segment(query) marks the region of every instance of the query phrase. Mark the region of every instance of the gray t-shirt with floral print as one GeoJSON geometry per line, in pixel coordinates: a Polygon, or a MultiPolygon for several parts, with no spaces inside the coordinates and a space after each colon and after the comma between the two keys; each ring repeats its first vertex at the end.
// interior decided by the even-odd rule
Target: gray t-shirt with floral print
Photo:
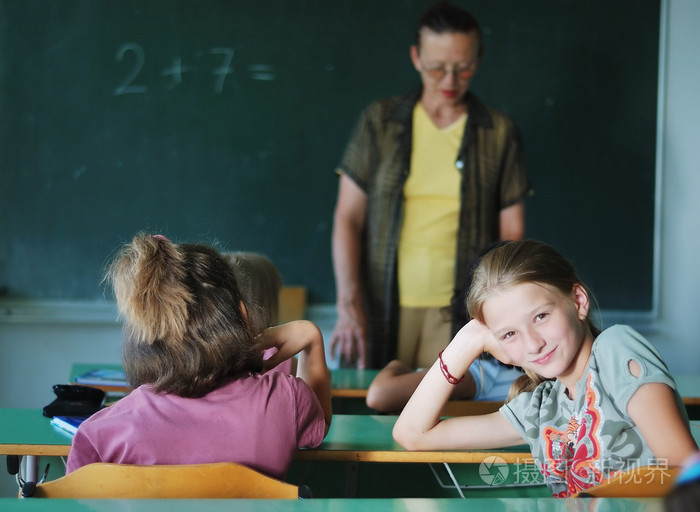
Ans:
{"type": "Polygon", "coordinates": [[[619,472],[641,466],[656,465],[662,468],[665,461],[657,460],[627,412],[628,402],[638,388],[647,383],[665,383],[673,389],[679,409],[687,422],[687,415],[669,370],[654,347],[631,327],[616,325],[605,330],[595,339],[587,370],[576,386],[576,397],[573,401],[567,396],[565,386],[558,380],[542,382],[533,392],[522,393],[499,409],[529,444],[535,461],[554,496],[564,497],[573,495],[595,485],[619,472]],[[639,377],[632,375],[629,364],[635,360],[641,369],[639,377]]]}

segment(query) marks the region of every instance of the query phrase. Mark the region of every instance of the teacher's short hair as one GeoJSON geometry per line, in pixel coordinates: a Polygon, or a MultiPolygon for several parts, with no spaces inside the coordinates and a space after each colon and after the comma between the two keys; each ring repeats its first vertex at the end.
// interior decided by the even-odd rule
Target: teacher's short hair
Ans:
{"type": "Polygon", "coordinates": [[[480,62],[484,51],[482,34],[480,26],[476,18],[468,11],[445,0],[441,0],[434,3],[429,9],[424,12],[419,21],[415,41],[416,46],[420,48],[421,38],[421,29],[426,28],[438,34],[447,33],[462,33],[469,34],[475,32],[479,40],[478,58],[480,62]]]}

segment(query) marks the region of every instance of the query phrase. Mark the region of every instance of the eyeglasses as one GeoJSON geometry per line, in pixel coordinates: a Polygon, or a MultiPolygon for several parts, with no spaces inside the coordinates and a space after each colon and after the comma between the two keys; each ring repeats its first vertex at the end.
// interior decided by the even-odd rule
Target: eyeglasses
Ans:
{"type": "Polygon", "coordinates": [[[458,80],[463,81],[467,80],[472,77],[476,70],[476,66],[473,64],[463,67],[449,69],[443,66],[433,67],[426,67],[421,62],[421,69],[434,80],[438,82],[442,81],[447,74],[449,73],[456,77],[458,80]]]}

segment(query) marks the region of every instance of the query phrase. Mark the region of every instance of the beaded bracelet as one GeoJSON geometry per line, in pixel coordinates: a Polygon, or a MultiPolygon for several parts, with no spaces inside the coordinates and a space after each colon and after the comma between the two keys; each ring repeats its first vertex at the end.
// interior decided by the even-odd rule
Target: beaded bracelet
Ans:
{"type": "Polygon", "coordinates": [[[447,367],[442,358],[442,354],[444,350],[439,352],[439,357],[440,367],[443,374],[448,382],[453,385],[456,385],[464,381],[464,376],[460,379],[453,376],[449,371],[447,367]]]}

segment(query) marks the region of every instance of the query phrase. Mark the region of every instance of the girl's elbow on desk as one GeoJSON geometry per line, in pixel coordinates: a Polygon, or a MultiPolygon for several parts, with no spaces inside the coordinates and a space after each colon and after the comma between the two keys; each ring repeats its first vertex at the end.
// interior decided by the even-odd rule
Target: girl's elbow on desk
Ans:
{"type": "Polygon", "coordinates": [[[418,451],[432,449],[428,441],[429,435],[425,432],[421,432],[412,428],[409,426],[397,421],[393,429],[392,434],[395,441],[405,449],[411,451],[418,451]]]}
{"type": "Polygon", "coordinates": [[[415,436],[408,435],[403,429],[397,428],[395,426],[392,433],[394,440],[402,447],[407,450],[413,451],[421,449],[417,445],[415,436]]]}

